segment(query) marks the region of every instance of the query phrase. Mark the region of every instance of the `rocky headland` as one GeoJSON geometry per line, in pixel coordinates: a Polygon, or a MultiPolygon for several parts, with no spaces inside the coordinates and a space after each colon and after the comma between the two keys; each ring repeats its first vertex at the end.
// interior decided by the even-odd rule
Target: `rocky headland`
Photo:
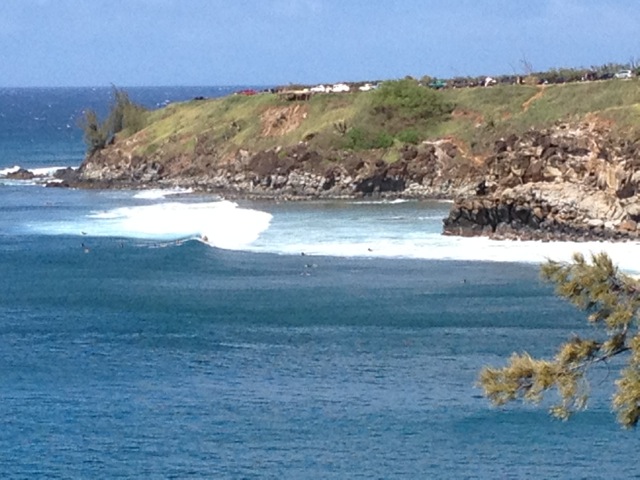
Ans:
{"type": "Polygon", "coordinates": [[[480,235],[500,239],[579,240],[604,239],[608,240],[637,239],[640,235],[640,143],[614,139],[607,130],[588,123],[577,125],[562,124],[549,129],[533,130],[496,141],[488,155],[480,160],[469,156],[450,139],[405,146],[400,150],[400,158],[392,163],[381,160],[381,152],[331,151],[331,158],[303,142],[289,148],[280,147],[257,152],[239,149],[233,158],[218,159],[209,150],[196,148],[194,156],[180,156],[163,161],[157,158],[132,155],[118,142],[88,158],[77,171],[68,170],[57,172],[62,183],[53,184],[99,188],[185,187],[222,194],[228,197],[273,198],[283,200],[365,197],[439,198],[455,200],[449,215],[444,221],[444,234],[472,236],[480,235]]]}
{"type": "MultiPolygon", "coordinates": [[[[385,148],[347,148],[357,114],[348,109],[358,102],[332,96],[322,100],[270,98],[252,100],[231,99],[216,103],[195,101],[154,114],[148,127],[129,135],[117,134],[108,145],[91,153],[77,170],[60,170],[53,185],[89,188],[185,188],[216,193],[229,198],[271,198],[281,200],[374,197],[450,199],[454,201],[442,232],[447,235],[484,236],[499,239],[570,240],[627,240],[640,238],[640,141],[630,133],[622,135],[612,122],[591,111],[562,122],[556,120],[543,122],[547,127],[509,128],[512,117],[520,121],[551,92],[557,97],[549,100],[557,103],[565,91],[521,86],[516,90],[503,90],[514,98],[510,113],[500,97],[495,97],[492,111],[481,111],[458,105],[447,120],[452,132],[468,130],[473,135],[446,134],[411,142],[394,141],[385,148]],[[502,116],[502,135],[488,134],[484,145],[473,145],[497,123],[487,116],[502,116]],[[245,108],[253,100],[256,106],[245,108]]],[[[630,101],[630,112],[635,112],[639,94],[633,84],[615,84],[630,101]]],[[[29,176],[28,172],[19,171],[15,176],[29,176]]],[[[598,86],[602,96],[611,94],[598,86]]],[[[487,106],[485,98],[475,107],[487,106]]],[[[575,108],[567,101],[567,109],[575,108]]]]}

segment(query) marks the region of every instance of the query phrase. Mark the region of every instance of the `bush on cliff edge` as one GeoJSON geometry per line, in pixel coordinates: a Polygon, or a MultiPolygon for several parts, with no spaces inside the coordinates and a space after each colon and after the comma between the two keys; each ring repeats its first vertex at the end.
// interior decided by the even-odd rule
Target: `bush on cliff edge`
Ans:
{"type": "Polygon", "coordinates": [[[108,116],[102,123],[94,110],[90,109],[85,110],[80,125],[84,133],[84,140],[87,146],[88,153],[92,154],[104,148],[107,144],[111,142],[116,134],[122,132],[131,135],[142,129],[146,126],[146,114],[147,110],[143,107],[131,101],[127,93],[123,90],[113,87],[113,99],[108,116]]]}
{"type": "Polygon", "coordinates": [[[441,120],[453,111],[454,106],[446,102],[440,92],[420,85],[417,80],[410,78],[384,82],[372,95],[371,105],[374,115],[386,125],[395,134],[409,126],[423,125],[430,122],[441,120]]]}
{"type": "Polygon", "coordinates": [[[346,131],[344,147],[356,150],[384,148],[390,148],[395,142],[416,144],[427,137],[428,129],[439,122],[446,120],[453,110],[454,105],[446,101],[442,93],[420,85],[415,79],[407,78],[382,83],[379,88],[371,92],[367,106],[356,120],[353,126],[346,131]]]}

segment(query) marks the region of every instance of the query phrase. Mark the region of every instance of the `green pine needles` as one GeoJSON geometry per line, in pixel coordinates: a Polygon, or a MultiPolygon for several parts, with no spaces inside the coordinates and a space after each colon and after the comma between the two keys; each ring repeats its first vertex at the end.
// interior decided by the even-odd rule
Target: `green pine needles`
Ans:
{"type": "Polygon", "coordinates": [[[640,417],[640,333],[639,329],[640,299],[640,283],[627,275],[622,274],[605,253],[592,255],[590,263],[580,254],[575,254],[571,263],[548,262],[540,269],[543,279],[554,284],[558,295],[567,299],[578,308],[588,313],[588,322],[604,333],[604,340],[588,339],[575,337],[561,345],[555,357],[547,360],[537,359],[526,353],[512,355],[506,366],[500,368],[484,367],[479,375],[479,383],[486,397],[495,405],[502,405],[517,400],[538,404],[549,390],[556,390],[560,401],[551,407],[550,413],[557,418],[568,419],[572,413],[585,408],[589,397],[588,370],[595,365],[622,354],[626,355],[626,365],[615,382],[616,390],[612,400],[612,406],[621,425],[628,428],[636,426],[640,417]]]}

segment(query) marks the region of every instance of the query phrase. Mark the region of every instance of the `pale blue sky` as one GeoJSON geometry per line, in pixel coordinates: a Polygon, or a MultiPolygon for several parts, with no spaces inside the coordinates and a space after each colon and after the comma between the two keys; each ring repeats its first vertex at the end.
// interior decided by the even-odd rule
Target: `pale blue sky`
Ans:
{"type": "Polygon", "coordinates": [[[215,85],[311,83],[399,78],[406,75],[447,77],[521,72],[523,57],[537,70],[563,66],[586,66],[640,59],[640,2],[634,0],[204,0],[0,0],[0,86],[177,85],[215,85]]]}

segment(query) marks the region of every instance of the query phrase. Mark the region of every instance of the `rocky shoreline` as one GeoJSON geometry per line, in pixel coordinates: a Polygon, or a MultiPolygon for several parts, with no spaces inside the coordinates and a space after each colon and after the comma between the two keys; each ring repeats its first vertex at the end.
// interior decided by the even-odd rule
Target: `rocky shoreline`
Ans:
{"type": "MultiPolygon", "coordinates": [[[[640,239],[640,143],[616,138],[597,121],[578,125],[559,124],[550,129],[531,131],[496,141],[486,156],[479,160],[469,155],[453,141],[448,139],[402,147],[399,158],[392,162],[382,161],[383,151],[317,151],[302,142],[290,148],[279,147],[254,153],[239,148],[233,157],[222,158],[203,146],[196,147],[194,154],[169,157],[133,155],[125,142],[116,142],[86,159],[78,169],[60,169],[46,186],[85,188],[182,188],[215,193],[227,198],[244,198],[280,200],[378,198],[449,199],[454,201],[448,217],[442,220],[444,235],[485,236],[496,239],[587,241],[599,240],[619,241],[640,239]]],[[[17,179],[32,179],[32,172],[20,169],[7,175],[17,179]]]]}
{"type": "Polygon", "coordinates": [[[472,192],[479,172],[475,166],[464,158],[453,143],[445,140],[404,147],[397,162],[389,163],[381,159],[383,151],[338,151],[322,152],[311,148],[303,142],[289,148],[278,147],[270,150],[255,152],[239,149],[233,158],[220,159],[206,152],[189,157],[176,157],[168,159],[157,159],[128,154],[114,145],[87,158],[77,170],[67,169],[56,173],[57,182],[49,186],[86,188],[184,188],[221,194],[227,197],[266,198],[285,200],[357,198],[361,197],[408,198],[434,198],[449,199],[472,192]]]}
{"type": "Polygon", "coordinates": [[[493,155],[486,159],[483,179],[479,184],[475,195],[457,199],[444,223],[444,234],[470,236],[480,235],[498,239],[595,241],[637,240],[640,236],[638,225],[640,221],[640,143],[611,138],[608,131],[590,123],[578,126],[560,125],[549,130],[529,132],[522,136],[496,142],[493,155]]]}
{"type": "Polygon", "coordinates": [[[557,183],[545,185],[530,184],[503,191],[499,197],[489,198],[476,197],[460,199],[455,202],[448,217],[444,219],[444,234],[464,236],[486,236],[495,239],[582,241],[605,240],[609,241],[634,240],[639,239],[638,222],[640,218],[640,210],[634,205],[625,205],[612,199],[602,192],[594,192],[579,185],[557,183]]]}

